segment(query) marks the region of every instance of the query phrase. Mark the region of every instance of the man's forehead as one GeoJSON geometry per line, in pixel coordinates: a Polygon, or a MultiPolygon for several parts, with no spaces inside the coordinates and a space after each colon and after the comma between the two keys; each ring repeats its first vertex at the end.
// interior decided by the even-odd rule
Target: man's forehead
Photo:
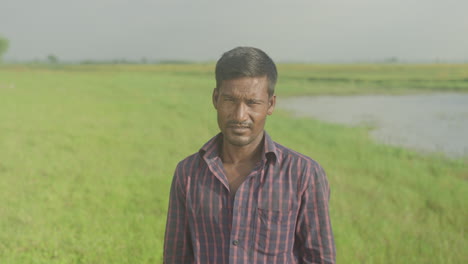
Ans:
{"type": "Polygon", "coordinates": [[[223,81],[220,86],[220,95],[246,94],[259,94],[268,93],[268,81],[265,75],[261,77],[246,77],[228,80],[223,81]]]}
{"type": "Polygon", "coordinates": [[[263,76],[248,76],[233,78],[222,80],[222,83],[228,82],[243,83],[261,83],[269,81],[266,75],[261,75],[263,76]]]}

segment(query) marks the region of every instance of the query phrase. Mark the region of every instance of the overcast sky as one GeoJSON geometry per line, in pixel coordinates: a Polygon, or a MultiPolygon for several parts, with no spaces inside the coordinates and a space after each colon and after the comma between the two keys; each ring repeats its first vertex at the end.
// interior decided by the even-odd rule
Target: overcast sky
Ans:
{"type": "Polygon", "coordinates": [[[128,59],[139,60],[144,57],[151,60],[169,59],[202,61],[215,60],[225,51],[240,45],[254,46],[263,49],[276,61],[333,62],[378,61],[395,56],[403,61],[468,61],[468,1],[464,0],[319,0],[287,1],[271,0],[265,1],[229,0],[174,0],[170,1],[142,0],[0,0],[0,34],[10,40],[10,48],[5,56],[6,60],[20,60],[43,59],[53,53],[61,60],[74,61],[88,59],[128,59]]]}

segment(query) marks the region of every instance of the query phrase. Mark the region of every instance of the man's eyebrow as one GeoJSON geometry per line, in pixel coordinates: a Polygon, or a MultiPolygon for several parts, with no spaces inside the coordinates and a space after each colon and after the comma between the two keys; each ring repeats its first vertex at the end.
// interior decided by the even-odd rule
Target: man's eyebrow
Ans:
{"type": "MultiPolygon", "coordinates": [[[[265,101],[261,99],[251,98],[248,98],[244,99],[248,102],[255,103],[261,103],[265,102],[265,101]]],[[[223,93],[222,92],[220,96],[225,98],[234,99],[238,99],[237,97],[229,94],[223,93]]]]}
{"type": "Polygon", "coordinates": [[[262,103],[265,101],[261,99],[257,99],[251,98],[253,99],[247,99],[248,102],[257,103],[262,103]]]}

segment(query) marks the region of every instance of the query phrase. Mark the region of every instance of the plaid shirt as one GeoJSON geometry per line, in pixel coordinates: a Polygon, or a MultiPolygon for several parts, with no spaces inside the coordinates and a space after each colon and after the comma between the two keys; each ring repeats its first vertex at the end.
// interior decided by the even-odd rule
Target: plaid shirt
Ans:
{"type": "Polygon", "coordinates": [[[222,134],[219,134],[204,145],[199,152],[188,157],[179,163],[176,169],[171,189],[164,247],[164,263],[234,264],[243,263],[335,263],[335,247],[328,210],[329,187],[324,171],[318,163],[308,157],[293,151],[272,141],[266,131],[263,144],[264,154],[262,159],[255,167],[238,189],[234,197],[230,196],[229,186],[218,151],[222,143],[222,134]]]}

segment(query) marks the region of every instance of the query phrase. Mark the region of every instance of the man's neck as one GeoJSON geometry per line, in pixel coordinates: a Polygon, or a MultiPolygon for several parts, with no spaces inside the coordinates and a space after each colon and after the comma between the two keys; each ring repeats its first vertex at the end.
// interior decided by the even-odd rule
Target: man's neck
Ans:
{"type": "Polygon", "coordinates": [[[223,163],[234,164],[242,163],[247,161],[249,162],[261,160],[261,156],[263,147],[262,141],[263,143],[264,132],[259,137],[249,144],[245,146],[237,146],[230,144],[225,140],[223,140],[222,149],[222,156],[221,156],[223,163]]]}

